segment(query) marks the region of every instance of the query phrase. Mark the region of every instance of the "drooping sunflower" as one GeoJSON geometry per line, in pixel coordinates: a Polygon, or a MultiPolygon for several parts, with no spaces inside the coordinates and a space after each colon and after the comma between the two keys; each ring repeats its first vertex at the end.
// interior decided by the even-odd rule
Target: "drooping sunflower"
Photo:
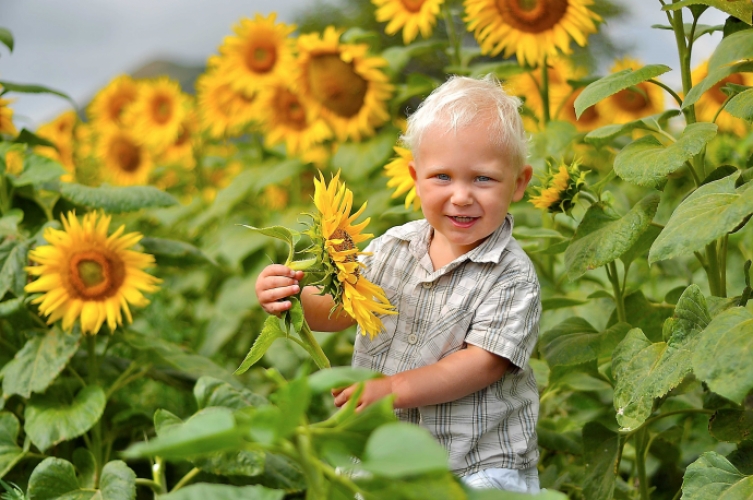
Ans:
{"type": "Polygon", "coordinates": [[[45,228],[44,237],[48,244],[36,248],[29,253],[29,259],[37,264],[26,268],[29,274],[39,278],[25,286],[26,293],[44,293],[33,301],[50,324],[62,318],[64,330],[70,330],[78,318],[83,333],[96,334],[105,321],[111,331],[123,323],[123,314],[129,323],[133,320],[128,304],[144,308],[150,301],[141,292],[155,292],[161,280],[146,273],[144,269],[154,264],[154,256],[129,249],[143,237],[135,232],[124,234],[124,225],[108,236],[111,217],[103,214],[91,213],[85,215],[81,224],[72,211],[62,217],[63,229],[45,228]]]}
{"type": "MultiPolygon", "coordinates": [[[[601,112],[609,118],[610,123],[618,124],[625,123],[658,113],[665,109],[665,97],[663,91],[659,86],[650,83],[642,82],[633,87],[619,91],[600,102],[601,112]]],[[[635,59],[625,58],[615,62],[611,70],[612,74],[627,69],[637,70],[644,65],[635,59]]]]}
{"type": "MultiPolygon", "coordinates": [[[[37,135],[53,143],[56,147],[42,146],[35,147],[36,152],[61,163],[70,174],[75,173],[74,152],[74,131],[78,118],[75,111],[69,110],[61,114],[50,122],[39,127],[36,132],[37,135]]],[[[70,179],[63,180],[72,180],[72,175],[69,175],[70,179]]]]}
{"type": "Polygon", "coordinates": [[[292,50],[293,41],[289,36],[297,27],[275,22],[276,14],[272,13],[266,18],[259,14],[253,19],[244,18],[234,28],[235,36],[227,36],[219,48],[218,70],[228,76],[228,81],[235,90],[247,93],[263,88],[276,81],[288,79],[288,73],[293,65],[294,58],[292,50]]]}
{"type": "Polygon", "coordinates": [[[139,83],[131,77],[127,75],[120,75],[112,80],[96,94],[88,108],[89,120],[99,128],[104,127],[115,126],[119,127],[123,126],[123,115],[128,106],[135,101],[139,90],[139,83]]]}
{"type": "Polygon", "coordinates": [[[263,114],[263,130],[265,134],[265,142],[270,146],[285,142],[288,154],[296,156],[310,150],[315,146],[331,138],[332,133],[329,127],[321,117],[317,116],[314,109],[306,107],[297,93],[293,91],[289,85],[283,83],[279,83],[272,86],[261,107],[263,114]]]}
{"type": "Polygon", "coordinates": [[[529,198],[529,202],[538,208],[549,211],[551,213],[569,213],[572,209],[574,205],[574,198],[582,189],[585,184],[585,178],[588,173],[588,170],[581,170],[577,161],[573,161],[571,165],[561,164],[555,173],[554,169],[550,168],[538,189],[539,193],[529,198]]]}
{"type": "MultiPolygon", "coordinates": [[[[524,100],[524,104],[536,118],[536,120],[524,114],[523,119],[526,130],[533,131],[539,130],[544,117],[544,105],[541,93],[542,81],[542,73],[540,69],[530,71],[510,76],[505,82],[505,90],[512,95],[517,96],[524,100]]],[[[563,57],[553,57],[547,61],[548,92],[550,113],[554,113],[563,103],[571,92],[571,88],[566,80],[577,79],[576,72],[571,62],[563,57]]]]}
{"type": "Polygon", "coordinates": [[[132,133],[126,130],[112,128],[106,131],[99,137],[95,154],[103,166],[102,176],[117,185],[140,185],[147,184],[153,165],[152,156],[145,146],[138,142],[132,133]]]}
{"type": "Polygon", "coordinates": [[[160,153],[177,139],[187,112],[187,98],[182,92],[178,82],[171,80],[167,77],[161,77],[156,80],[142,83],[136,99],[128,108],[123,120],[139,139],[156,153],[160,153]]]}
{"type": "Polygon", "coordinates": [[[384,166],[385,173],[390,179],[387,183],[387,187],[396,189],[391,197],[396,198],[402,194],[407,193],[405,197],[405,208],[408,209],[412,204],[413,210],[420,210],[420,199],[416,193],[415,182],[410,173],[409,168],[409,164],[413,159],[413,155],[411,150],[396,145],[393,149],[398,154],[389,163],[384,166]]]}
{"type": "Polygon", "coordinates": [[[374,134],[374,129],[390,119],[386,104],[393,92],[394,87],[381,69],[388,63],[381,57],[371,57],[367,56],[368,46],[364,44],[340,44],[340,31],[331,26],[326,28],[322,35],[315,33],[299,36],[298,41],[300,77],[299,81],[301,96],[308,106],[312,106],[329,124],[340,142],[349,139],[357,141],[374,134]]]}
{"type": "MultiPolygon", "coordinates": [[[[0,98],[0,134],[6,134],[14,136],[18,135],[18,132],[13,122],[13,110],[9,106],[12,101],[8,99],[4,99],[0,98]]],[[[0,85],[0,91],[2,88],[0,85]]]]}
{"type": "Polygon", "coordinates": [[[339,180],[339,171],[327,185],[321,172],[319,180],[315,179],[314,203],[317,210],[310,228],[307,232],[313,243],[311,250],[322,264],[325,276],[316,285],[321,287],[323,294],[330,294],[335,300],[336,306],[341,306],[360,326],[362,335],[376,336],[384,327],[379,315],[397,314],[380,287],[368,281],[359,271],[364,265],[358,261],[358,255],[362,255],[357,245],[373,236],[363,232],[370,219],[354,225],[355,220],[361,215],[366,207],[365,203],[354,215],[350,214],[354,194],[339,180]]]}
{"type": "Polygon", "coordinates": [[[570,41],[574,40],[579,46],[585,46],[588,35],[596,33],[596,24],[602,19],[590,9],[594,0],[464,0],[465,16],[468,31],[472,31],[483,53],[495,56],[504,50],[504,58],[515,54],[520,63],[536,66],[547,56],[554,56],[560,51],[566,54],[571,54],[570,41]]]}
{"type": "MultiPolygon", "coordinates": [[[[696,117],[699,121],[712,121],[714,117],[721,106],[725,101],[727,97],[720,89],[728,83],[749,86],[753,86],[753,75],[749,73],[735,73],[723,79],[716,84],[703,94],[694,105],[695,109],[696,117]]],[[[716,119],[716,123],[720,130],[727,131],[739,136],[743,136],[750,131],[750,125],[743,120],[732,115],[724,109],[716,119]]],[[[693,70],[691,76],[693,84],[700,82],[708,73],[708,59],[693,70]]]]}
{"type": "MultiPolygon", "coordinates": [[[[200,76],[196,83],[198,110],[200,122],[203,129],[207,130],[212,138],[232,137],[242,133],[245,127],[257,119],[260,109],[258,91],[238,91],[232,87],[227,76],[216,69],[210,71],[200,76]]],[[[210,68],[212,63],[210,59],[210,68]]]]}
{"type": "Polygon", "coordinates": [[[402,28],[403,41],[406,45],[413,41],[420,31],[423,38],[430,38],[442,4],[445,0],[371,0],[377,8],[375,15],[377,22],[388,22],[384,32],[389,35],[394,35],[402,28]]]}

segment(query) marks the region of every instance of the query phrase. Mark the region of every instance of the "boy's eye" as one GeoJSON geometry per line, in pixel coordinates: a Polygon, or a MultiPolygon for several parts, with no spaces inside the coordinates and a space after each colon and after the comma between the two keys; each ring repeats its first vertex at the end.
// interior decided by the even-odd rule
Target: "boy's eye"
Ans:
{"type": "Polygon", "coordinates": [[[450,179],[449,175],[445,174],[437,174],[436,177],[437,179],[442,180],[448,180],[450,179]]]}
{"type": "Polygon", "coordinates": [[[479,181],[485,182],[487,181],[491,181],[491,178],[486,176],[478,176],[477,179],[479,181]]]}

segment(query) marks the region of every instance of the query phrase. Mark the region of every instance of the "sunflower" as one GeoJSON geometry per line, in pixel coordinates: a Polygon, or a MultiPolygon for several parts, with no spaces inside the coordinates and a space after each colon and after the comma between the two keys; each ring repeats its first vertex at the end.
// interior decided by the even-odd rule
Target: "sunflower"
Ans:
{"type": "Polygon", "coordinates": [[[62,164],[66,170],[70,173],[69,178],[64,180],[72,180],[72,175],[75,171],[74,154],[74,130],[78,121],[78,117],[75,111],[70,110],[61,114],[50,122],[39,127],[36,132],[37,135],[53,143],[56,147],[42,146],[35,147],[35,151],[39,154],[48,157],[62,164]]]}
{"type": "Polygon", "coordinates": [[[186,115],[180,127],[180,131],[175,139],[162,153],[157,161],[158,164],[173,165],[177,165],[187,170],[195,168],[196,162],[194,155],[194,145],[199,139],[197,132],[198,128],[198,120],[195,112],[192,108],[186,115]]]}
{"type": "MultiPolygon", "coordinates": [[[[8,99],[4,99],[0,98],[0,134],[6,134],[14,136],[18,135],[18,132],[13,122],[13,110],[9,106],[12,101],[8,99]]],[[[1,85],[0,89],[2,89],[1,85]]]]}
{"type": "Polygon", "coordinates": [[[293,65],[292,40],[288,37],[297,27],[281,23],[275,23],[276,13],[272,13],[266,18],[259,14],[253,19],[242,19],[234,29],[236,35],[226,37],[219,49],[221,56],[218,60],[219,71],[229,76],[228,81],[235,90],[247,93],[263,88],[276,81],[288,79],[288,72],[293,65]]]}
{"type": "Polygon", "coordinates": [[[581,114],[580,118],[576,118],[574,103],[577,98],[585,87],[581,87],[574,90],[567,98],[563,104],[559,113],[559,117],[575,125],[578,131],[583,132],[590,131],[605,125],[611,123],[600,110],[602,109],[599,104],[589,107],[581,114]]]}
{"type": "Polygon", "coordinates": [[[315,33],[300,36],[298,40],[301,97],[311,106],[327,120],[339,140],[343,142],[349,138],[357,141],[374,134],[374,129],[390,119],[386,104],[392,94],[394,87],[389,82],[388,77],[380,70],[388,63],[382,57],[367,57],[368,46],[364,44],[339,44],[340,32],[330,25],[321,36],[315,33]]]}
{"type": "Polygon", "coordinates": [[[128,108],[123,120],[140,140],[156,153],[160,153],[177,139],[180,133],[182,123],[187,113],[187,98],[180,88],[178,82],[171,80],[167,77],[161,77],[156,80],[142,83],[137,98],[128,108]]]}
{"type": "MultiPolygon", "coordinates": [[[[238,91],[233,88],[227,76],[216,69],[210,69],[210,71],[200,76],[196,83],[198,110],[201,125],[209,134],[213,138],[233,137],[240,134],[246,126],[255,120],[260,111],[259,99],[257,99],[258,91],[238,91]]],[[[210,61],[210,67],[214,64],[210,61]]]]}
{"type": "Polygon", "coordinates": [[[362,334],[367,334],[372,338],[385,328],[378,315],[397,314],[380,287],[368,281],[359,271],[364,265],[358,261],[358,256],[363,254],[356,245],[368,239],[373,235],[361,233],[369,223],[369,218],[358,224],[352,224],[366,209],[366,203],[354,214],[350,215],[354,195],[339,179],[339,171],[327,186],[322,173],[319,180],[314,179],[315,188],[314,201],[318,213],[312,216],[314,221],[307,233],[311,238],[313,243],[311,251],[318,257],[324,269],[324,277],[314,285],[322,286],[322,294],[330,294],[334,298],[336,306],[341,306],[360,326],[362,334]]]}
{"type": "MultiPolygon", "coordinates": [[[[696,118],[700,121],[711,121],[728,96],[720,90],[728,83],[749,86],[753,86],[753,75],[746,73],[735,73],[721,80],[702,95],[695,104],[695,108],[696,118]]],[[[732,115],[724,109],[715,120],[720,130],[727,131],[739,136],[743,136],[750,131],[750,127],[745,121],[732,115]]],[[[708,61],[705,61],[692,71],[691,79],[695,85],[708,75],[708,61]]]]}
{"type": "MultiPolygon", "coordinates": [[[[601,101],[601,110],[604,115],[609,117],[610,123],[618,124],[630,122],[647,116],[659,113],[664,110],[665,97],[663,91],[659,86],[650,83],[642,82],[633,87],[622,90],[601,101]]],[[[643,66],[640,61],[625,58],[615,62],[610,72],[615,73],[627,69],[637,69],[643,66]]]]}
{"type": "MultiPolygon", "coordinates": [[[[522,116],[526,130],[533,131],[539,130],[544,118],[544,106],[541,94],[542,73],[539,69],[526,72],[511,76],[505,81],[505,90],[512,95],[517,96],[524,100],[526,106],[536,118],[535,120],[526,115],[522,116]]],[[[547,61],[548,93],[550,110],[556,110],[561,106],[571,92],[571,88],[566,80],[576,79],[578,74],[569,60],[559,57],[553,57],[547,61]]]]}
{"type": "Polygon", "coordinates": [[[288,154],[297,156],[332,137],[332,132],[324,120],[316,115],[314,109],[306,107],[296,92],[283,82],[272,86],[261,108],[264,112],[263,119],[266,145],[271,146],[285,141],[288,154]]]}
{"type": "Polygon", "coordinates": [[[574,205],[574,196],[579,193],[585,184],[585,177],[589,171],[581,170],[577,161],[574,161],[570,166],[564,164],[560,165],[556,173],[551,168],[538,189],[540,194],[530,197],[529,202],[538,208],[554,213],[569,213],[574,205]]]}
{"type": "Polygon", "coordinates": [[[81,224],[73,212],[69,212],[68,217],[62,216],[63,230],[47,227],[44,232],[44,237],[48,244],[36,248],[29,253],[30,260],[38,264],[26,268],[29,274],[39,278],[25,286],[25,292],[44,294],[31,302],[39,305],[40,314],[48,317],[48,325],[62,318],[64,330],[70,330],[79,317],[82,333],[96,334],[105,321],[111,331],[123,323],[123,313],[129,323],[132,319],[129,304],[142,307],[150,303],[141,292],[156,292],[161,281],[142,270],[155,263],[153,256],[129,249],[143,237],[138,233],[123,234],[124,225],[108,236],[108,229],[111,217],[103,214],[91,213],[85,215],[81,224]]]}
{"type": "Polygon", "coordinates": [[[127,75],[122,75],[113,79],[102,89],[96,94],[88,108],[88,114],[91,122],[99,127],[104,127],[115,126],[119,127],[123,126],[123,115],[128,106],[135,101],[138,94],[139,87],[139,83],[127,75]]]}
{"type": "Polygon", "coordinates": [[[420,200],[416,192],[414,180],[410,174],[409,168],[409,164],[413,159],[412,151],[403,147],[395,146],[394,151],[398,154],[389,163],[384,166],[385,173],[390,179],[387,183],[387,187],[392,188],[396,188],[391,198],[395,198],[407,192],[405,199],[405,208],[408,209],[412,205],[414,210],[420,210],[420,200]]]}
{"type": "Polygon", "coordinates": [[[590,9],[594,0],[464,0],[465,16],[468,31],[472,31],[483,53],[495,56],[504,50],[505,59],[515,53],[519,62],[534,66],[540,64],[546,56],[555,56],[558,50],[566,54],[571,54],[570,41],[574,40],[579,46],[585,46],[588,35],[597,32],[596,23],[602,19],[590,9]]]}
{"type": "Polygon", "coordinates": [[[22,150],[16,149],[8,149],[5,155],[5,173],[18,176],[23,172],[24,166],[24,154],[22,150]]]}
{"type": "Polygon", "coordinates": [[[117,185],[142,185],[147,183],[153,166],[152,156],[146,148],[136,140],[131,132],[114,128],[105,131],[99,138],[95,154],[104,167],[103,175],[117,185]]]}
{"type": "Polygon", "coordinates": [[[394,35],[398,30],[403,29],[403,41],[406,45],[415,39],[419,31],[424,39],[430,37],[442,4],[445,0],[371,0],[377,8],[375,14],[376,20],[380,22],[389,22],[385,29],[385,34],[394,35]]]}

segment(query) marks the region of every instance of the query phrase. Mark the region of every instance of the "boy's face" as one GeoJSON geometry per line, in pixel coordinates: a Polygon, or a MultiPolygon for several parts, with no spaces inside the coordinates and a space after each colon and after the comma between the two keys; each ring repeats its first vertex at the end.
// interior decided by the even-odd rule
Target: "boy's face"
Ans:
{"type": "Polygon", "coordinates": [[[420,197],[423,214],[434,229],[433,244],[457,257],[477,247],[503,223],[511,202],[520,200],[532,175],[532,168],[527,165],[518,171],[508,163],[508,157],[501,148],[490,141],[486,120],[480,120],[455,132],[451,131],[445,133],[441,128],[431,127],[424,134],[417,152],[416,161],[410,163],[410,172],[416,182],[416,191],[420,197]]]}

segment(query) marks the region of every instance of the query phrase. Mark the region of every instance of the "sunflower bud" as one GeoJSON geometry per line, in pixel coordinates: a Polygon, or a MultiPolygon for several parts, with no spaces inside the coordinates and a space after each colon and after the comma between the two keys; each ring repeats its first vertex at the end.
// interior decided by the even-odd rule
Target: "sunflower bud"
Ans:
{"type": "Polygon", "coordinates": [[[583,188],[585,184],[585,177],[589,172],[586,170],[581,170],[577,160],[570,165],[561,164],[556,171],[551,167],[538,188],[539,192],[537,195],[530,197],[529,201],[536,207],[554,213],[560,212],[569,214],[574,205],[574,198],[583,188]]]}

